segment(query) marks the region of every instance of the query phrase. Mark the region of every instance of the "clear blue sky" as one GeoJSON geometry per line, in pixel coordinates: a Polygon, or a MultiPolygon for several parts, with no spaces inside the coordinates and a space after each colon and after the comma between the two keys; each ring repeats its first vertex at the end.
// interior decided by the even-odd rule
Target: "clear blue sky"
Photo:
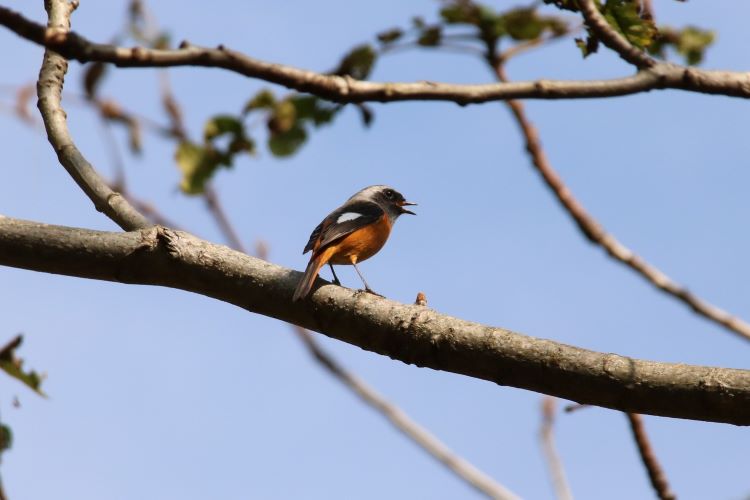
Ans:
{"type": "MultiPolygon", "coordinates": [[[[15,443],[0,469],[12,500],[51,498],[99,499],[398,498],[477,498],[476,494],[404,438],[314,363],[286,325],[199,296],[168,289],[110,284],[0,268],[0,340],[24,332],[22,354],[31,366],[49,373],[44,401],[6,377],[0,377],[0,415],[15,431],[15,443]],[[14,394],[22,401],[20,410],[10,405],[14,394]]],[[[462,108],[445,102],[373,105],[377,117],[371,130],[364,130],[355,111],[347,110],[333,126],[318,131],[299,155],[281,162],[264,152],[218,175],[216,185],[244,242],[267,241],[272,262],[302,270],[307,260],[300,254],[311,229],[333,208],[362,186],[387,182],[418,203],[418,217],[400,219],[386,249],[361,267],[373,287],[390,298],[410,302],[421,289],[437,311],[587,348],[647,359],[746,368],[750,346],[661,294],[587,243],[530,167],[515,125],[499,103],[462,108]]],[[[669,91],[616,99],[527,103],[553,164],[587,208],[620,239],[697,294],[750,319],[750,238],[747,233],[749,104],[742,100],[669,91]]],[[[321,336],[321,342],[341,361],[472,462],[527,499],[553,497],[537,441],[541,395],[459,376],[412,367],[321,336]]],[[[435,16],[437,2],[240,1],[184,2],[162,0],[149,5],[175,38],[208,45],[221,43],[260,58],[320,70],[330,69],[348,48],[415,15],[435,16]]],[[[42,51],[2,29],[3,65],[0,92],[4,177],[0,187],[0,214],[72,226],[114,229],[91,205],[58,164],[41,131],[22,125],[7,112],[12,99],[6,87],[34,81],[42,51]]],[[[674,488],[682,498],[740,498],[748,495],[748,430],[732,426],[647,417],[646,424],[674,488]]],[[[652,494],[622,413],[594,408],[559,417],[555,436],[577,498],[648,499],[652,494]]],[[[223,241],[199,201],[179,194],[171,144],[146,134],[141,158],[126,157],[131,189],[199,236],[223,241]]],[[[725,1],[722,8],[700,3],[655,2],[659,19],[676,27],[691,23],[719,31],[704,67],[746,70],[749,4],[725,1]]],[[[265,84],[225,72],[189,68],[170,71],[191,132],[198,135],[206,118],[215,112],[234,111],[265,84]]],[[[570,41],[512,63],[511,78],[591,78],[629,74],[632,70],[606,51],[583,62],[570,41]]],[[[377,63],[374,80],[490,81],[486,68],[465,56],[405,52],[377,63]]],[[[81,66],[72,63],[65,102],[74,136],[85,155],[106,175],[112,174],[112,160],[97,117],[70,97],[80,93],[81,66]]],[[[161,121],[156,71],[129,68],[111,73],[101,92],[161,121]]],[[[73,27],[94,40],[106,41],[121,25],[125,3],[82,0],[73,27]]],[[[11,0],[9,5],[42,22],[43,1],[11,0]]],[[[338,273],[345,285],[360,286],[353,269],[338,273]]]]}

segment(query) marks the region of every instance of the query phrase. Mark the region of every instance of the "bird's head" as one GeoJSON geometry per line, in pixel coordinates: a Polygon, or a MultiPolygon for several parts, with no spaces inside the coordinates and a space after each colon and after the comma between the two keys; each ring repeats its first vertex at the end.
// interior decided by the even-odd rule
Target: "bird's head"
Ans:
{"type": "Polygon", "coordinates": [[[402,194],[389,186],[381,185],[374,185],[363,189],[354,195],[351,199],[364,200],[375,202],[384,209],[391,219],[394,220],[402,214],[406,214],[417,215],[404,207],[417,205],[415,203],[407,201],[402,194]]]}

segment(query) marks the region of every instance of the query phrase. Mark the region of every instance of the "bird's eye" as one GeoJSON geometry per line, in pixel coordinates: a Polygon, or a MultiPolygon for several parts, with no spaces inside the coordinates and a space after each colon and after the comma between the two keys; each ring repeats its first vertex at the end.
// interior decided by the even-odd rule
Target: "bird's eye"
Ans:
{"type": "Polygon", "coordinates": [[[388,189],[384,191],[384,193],[385,197],[389,199],[393,199],[395,194],[393,190],[389,189],[388,189]]]}

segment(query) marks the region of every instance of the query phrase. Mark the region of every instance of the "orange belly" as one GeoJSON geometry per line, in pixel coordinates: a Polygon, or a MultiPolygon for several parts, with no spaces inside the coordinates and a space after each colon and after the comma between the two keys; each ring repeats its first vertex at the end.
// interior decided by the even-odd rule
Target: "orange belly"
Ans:
{"type": "Polygon", "coordinates": [[[354,264],[365,260],[371,257],[381,249],[387,240],[391,230],[391,226],[388,216],[384,216],[376,222],[354,232],[327,247],[322,253],[330,253],[329,262],[336,265],[349,264],[354,264]]]}

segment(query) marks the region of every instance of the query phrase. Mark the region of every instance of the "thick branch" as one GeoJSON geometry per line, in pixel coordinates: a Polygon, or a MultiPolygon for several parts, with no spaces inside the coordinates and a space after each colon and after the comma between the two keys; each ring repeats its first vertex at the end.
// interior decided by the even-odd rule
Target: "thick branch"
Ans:
{"type": "Polygon", "coordinates": [[[553,99],[594,98],[620,96],[667,88],[681,89],[703,93],[742,97],[750,97],[750,73],[709,71],[663,63],[659,63],[632,76],[608,80],[572,81],[543,80],[524,82],[480,84],[457,84],[426,82],[398,83],[358,81],[351,78],[318,73],[289,66],[261,61],[221,46],[215,49],[195,47],[185,44],[178,50],[160,50],[137,47],[129,48],[94,43],[72,32],[47,31],[43,26],[27,19],[7,8],[0,6],[0,23],[24,38],[53,49],[67,58],[85,62],[95,61],[108,62],[121,67],[146,67],[197,66],[223,68],[251,78],[256,78],[338,102],[361,102],[368,101],[389,102],[411,100],[434,100],[455,102],[461,105],[511,99],[553,99]]]}
{"type": "Polygon", "coordinates": [[[585,350],[443,315],[424,306],[408,305],[334,286],[320,279],[309,301],[291,302],[292,292],[301,274],[199,239],[188,234],[157,227],[126,233],[112,233],[53,226],[0,217],[0,264],[58,274],[127,283],[156,285],[182,289],[231,303],[252,312],[286,321],[410,364],[467,375],[501,384],[540,392],[576,401],[625,411],[750,426],[750,371],[653,362],[585,350]]]}
{"type": "Polygon", "coordinates": [[[604,16],[600,13],[595,4],[594,0],[578,0],[578,3],[587,25],[606,46],[618,53],[622,59],[642,69],[649,68],[659,63],[644,52],[631,44],[628,40],[608,23],[604,16]]]}
{"type": "MultiPolygon", "coordinates": [[[[93,202],[97,210],[104,213],[121,227],[126,230],[141,228],[150,225],[147,219],[142,215],[119,193],[113,191],[95,169],[83,156],[74,144],[67,127],[66,115],[61,106],[61,96],[64,78],[68,65],[66,59],[49,48],[45,53],[37,84],[38,106],[42,116],[49,140],[61,163],[79,186],[93,202]]],[[[70,26],[69,21],[71,12],[76,6],[65,1],[47,1],[44,6],[48,9],[50,37],[65,38],[70,26]]]]}

